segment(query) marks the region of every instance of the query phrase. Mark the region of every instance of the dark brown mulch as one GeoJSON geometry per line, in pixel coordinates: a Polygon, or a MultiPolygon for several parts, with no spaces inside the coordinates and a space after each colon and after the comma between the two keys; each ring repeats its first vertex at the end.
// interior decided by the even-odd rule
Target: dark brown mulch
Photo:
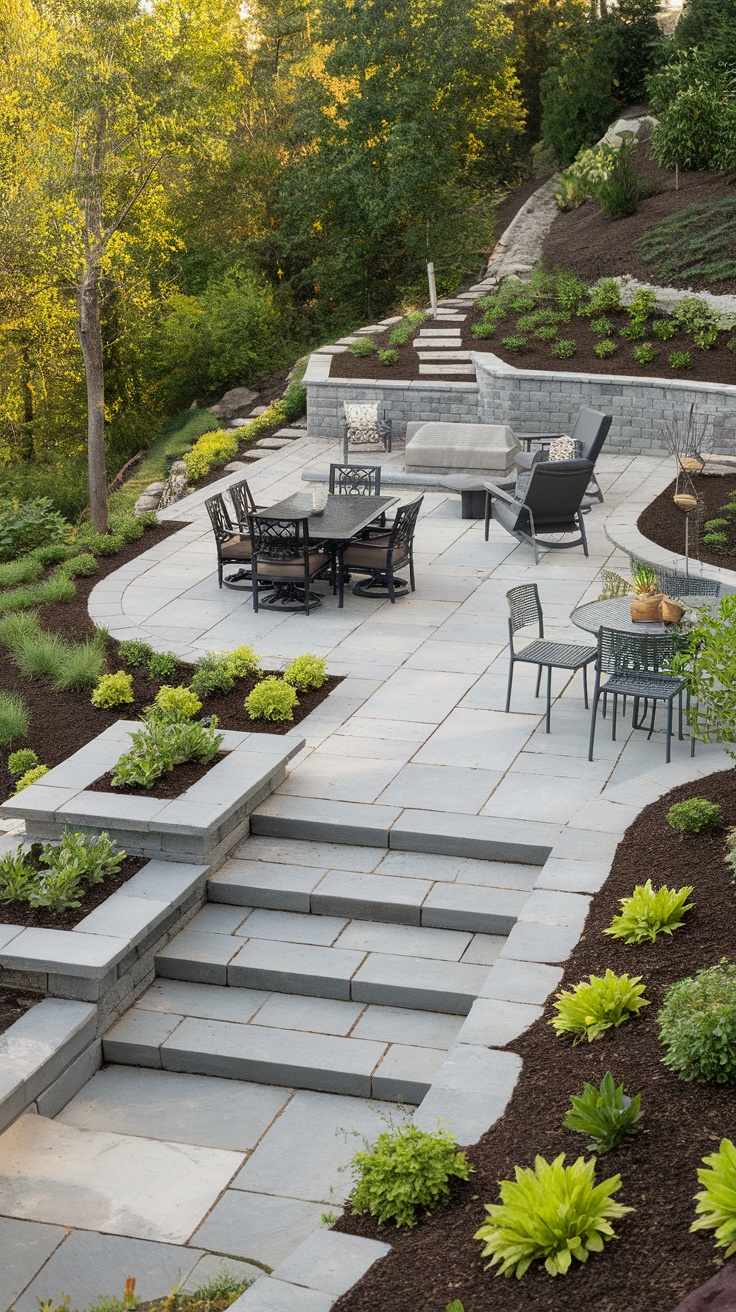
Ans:
{"type": "Polygon", "coordinates": [[[46,995],[21,990],[0,988],[0,1036],[46,995]]]}
{"type": "Polygon", "coordinates": [[[72,930],[93,910],[107,900],[109,896],[129,881],[146,863],[146,858],[126,857],[116,875],[108,877],[100,884],[92,886],[85,894],[79,907],[61,911],[52,911],[41,908],[34,908],[20,902],[0,903],[0,923],[22,925],[27,927],[72,930]]]}
{"type": "Polygon", "coordinates": [[[543,1017],[510,1047],[524,1059],[523,1071],[504,1117],[468,1152],[476,1171],[467,1184],[457,1184],[449,1205],[405,1232],[346,1215],[335,1228],[391,1242],[396,1249],[335,1305],[335,1312],[374,1312],[377,1307],[406,1312],[443,1312],[449,1300],[461,1299],[466,1312],[551,1312],[670,1312],[683,1297],[713,1274],[717,1261],[712,1233],[690,1234],[700,1159],[734,1131],[734,1089],[729,1087],[684,1083],[662,1065],[655,1018],[669,984],[734,954],[735,893],[724,858],[723,831],[682,839],[666,824],[666,812],[672,803],[697,794],[722,803],[725,827],[736,825],[736,772],[726,771],[675,789],[643,810],[620,843],[607,884],[593,899],[584,934],[565,968],[563,987],[570,987],[592,972],[616,971],[642,976],[651,1005],[643,1013],[597,1041],[576,1046],[550,1029],[552,1006],[548,1001],[543,1017]],[[513,1177],[513,1165],[531,1166],[536,1153],[550,1159],[563,1151],[569,1159],[586,1154],[584,1137],[561,1128],[571,1093],[581,1092],[584,1081],[599,1082],[609,1068],[630,1094],[641,1092],[645,1131],[599,1162],[598,1179],[620,1172],[624,1185],[616,1198],[637,1210],[614,1225],[620,1239],[555,1283],[537,1263],[521,1280],[499,1278],[484,1269],[474,1232],[485,1218],[483,1203],[498,1201],[498,1181],[513,1177]],[[669,886],[693,885],[695,907],[683,928],[657,944],[631,948],[602,936],[624,897],[648,875],[669,886]]]}
{"type": "Polygon", "coordinates": [[[201,779],[216,765],[229,754],[225,751],[219,751],[212,761],[204,761],[196,759],[178,765],[157,780],[150,788],[131,786],[113,787],[112,782],[114,771],[107,772],[88,785],[88,791],[171,800],[176,798],[201,779]]]}
{"type": "MultiPolygon", "coordinates": [[[[700,541],[703,524],[713,518],[719,517],[719,512],[729,495],[736,487],[736,475],[709,475],[705,476],[694,476],[693,480],[700,505],[690,516],[689,541],[690,555],[699,560],[736,571],[736,554],[720,555],[708,550],[700,541]]],[[[670,550],[683,554],[685,524],[683,515],[674,504],[675,485],[674,480],[642,513],[637,523],[640,532],[654,542],[670,550]]]]}
{"type": "MultiPolygon", "coordinates": [[[[634,245],[635,240],[672,214],[695,202],[708,204],[733,194],[733,189],[725,180],[725,175],[714,171],[681,172],[679,190],[675,190],[675,174],[659,168],[652,155],[649,143],[644,143],[635,154],[637,169],[642,176],[660,189],[657,194],[641,201],[635,215],[613,220],[602,215],[596,203],[590,199],[575,211],[559,213],[544,243],[543,258],[548,264],[571,268],[588,282],[603,276],[628,274],[643,281],[658,283],[653,264],[643,262],[634,245]]],[[[707,284],[707,290],[719,293],[733,293],[736,289],[736,280],[707,284]]],[[[698,289],[702,284],[690,279],[686,285],[698,289]]]]}

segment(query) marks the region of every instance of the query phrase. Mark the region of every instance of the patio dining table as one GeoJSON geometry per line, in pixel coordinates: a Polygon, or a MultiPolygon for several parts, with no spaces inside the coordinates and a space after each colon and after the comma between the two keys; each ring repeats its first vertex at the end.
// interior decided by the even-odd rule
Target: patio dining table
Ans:
{"type": "MultiPolygon", "coordinates": [[[[585,603],[575,609],[571,615],[572,622],[578,627],[596,635],[601,627],[613,629],[624,633],[661,635],[673,632],[673,625],[660,620],[652,621],[632,621],[630,613],[631,598],[627,596],[585,603]]],[[[697,608],[712,609],[712,603],[718,604],[718,599],[702,595],[684,596],[677,598],[686,609],[697,608]]]]}

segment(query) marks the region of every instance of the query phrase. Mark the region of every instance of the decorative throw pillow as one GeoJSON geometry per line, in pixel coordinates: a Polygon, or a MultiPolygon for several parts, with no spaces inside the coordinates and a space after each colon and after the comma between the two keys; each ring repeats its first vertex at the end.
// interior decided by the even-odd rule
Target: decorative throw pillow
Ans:
{"type": "Polygon", "coordinates": [[[558,438],[553,439],[548,448],[548,459],[551,461],[566,461],[580,458],[581,450],[581,445],[579,441],[568,436],[562,436],[558,438]]]}
{"type": "Polygon", "coordinates": [[[345,418],[347,423],[347,431],[348,441],[354,445],[362,445],[375,444],[380,441],[378,430],[378,401],[369,403],[344,403],[345,418]]]}

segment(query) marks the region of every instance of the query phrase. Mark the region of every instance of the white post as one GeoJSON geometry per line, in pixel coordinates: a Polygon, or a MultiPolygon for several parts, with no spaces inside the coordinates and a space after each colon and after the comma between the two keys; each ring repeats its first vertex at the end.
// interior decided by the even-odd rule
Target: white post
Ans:
{"type": "Polygon", "coordinates": [[[427,267],[427,271],[430,301],[432,316],[436,318],[437,310],[437,299],[435,279],[434,268],[433,262],[428,262],[427,267]]]}
{"type": "Polygon", "coordinates": [[[675,170],[675,191],[679,190],[679,165],[680,164],[676,163],[675,170]]]}

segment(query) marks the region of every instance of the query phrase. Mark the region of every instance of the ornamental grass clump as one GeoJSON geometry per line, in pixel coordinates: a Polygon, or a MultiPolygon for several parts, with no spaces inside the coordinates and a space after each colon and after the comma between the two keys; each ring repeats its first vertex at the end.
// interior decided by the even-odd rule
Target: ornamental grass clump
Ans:
{"type": "Polygon", "coordinates": [[[666,1051],[662,1061],[683,1080],[727,1084],[736,1082],[736,965],[724,958],[720,962],[670,986],[657,1019],[660,1041],[666,1051]]]}
{"type": "Polygon", "coordinates": [[[272,722],[281,722],[293,719],[293,709],[299,704],[296,690],[285,679],[274,676],[270,676],[260,680],[245,699],[244,706],[252,720],[263,719],[272,722]]]}
{"type": "Polygon", "coordinates": [[[104,638],[98,634],[93,638],[81,643],[64,644],[64,648],[60,667],[55,677],[55,688],[64,691],[88,691],[96,685],[101,677],[105,654],[104,638]]]}
{"type": "Polygon", "coordinates": [[[290,662],[284,673],[284,680],[300,691],[320,688],[328,679],[325,660],[310,653],[306,653],[290,662]]]}
{"type": "Polygon", "coordinates": [[[595,1157],[586,1161],[581,1157],[569,1166],[565,1166],[565,1154],[561,1154],[550,1163],[541,1156],[536,1156],[534,1169],[515,1167],[515,1181],[500,1182],[500,1204],[486,1204],[488,1219],[473,1236],[484,1242],[482,1256],[492,1258],[487,1267],[497,1267],[496,1275],[523,1277],[533,1261],[544,1261],[545,1268],[551,1276],[567,1274],[574,1260],[585,1263],[590,1254],[602,1252],[606,1243],[617,1237],[611,1223],[634,1210],[615,1201],[613,1196],[621,1187],[621,1178],[617,1174],[595,1185],[595,1157]]]}
{"type": "Polygon", "coordinates": [[[28,733],[30,718],[26,704],[18,694],[12,692],[0,691],[0,747],[5,747],[25,737],[28,733]]]}
{"type": "Polygon", "coordinates": [[[736,1250],[736,1147],[731,1139],[723,1138],[718,1150],[703,1158],[703,1166],[708,1169],[698,1168],[697,1175],[699,1183],[704,1186],[703,1190],[695,1195],[697,1219],[690,1227],[691,1232],[706,1230],[715,1230],[716,1247],[726,1250],[722,1257],[728,1259],[736,1250]]]}
{"type": "Polygon", "coordinates": [[[615,1149],[629,1136],[639,1132],[641,1116],[641,1094],[630,1097],[625,1094],[623,1084],[615,1085],[612,1074],[609,1070],[598,1088],[586,1081],[582,1095],[571,1095],[571,1106],[563,1122],[564,1128],[589,1136],[588,1150],[602,1155],[615,1149]]]}
{"type": "Polygon", "coordinates": [[[693,886],[684,886],[677,890],[663,886],[655,891],[649,879],[645,884],[636,886],[630,896],[620,899],[621,911],[603,932],[613,938],[622,940],[629,945],[639,945],[646,942],[654,943],[660,934],[672,935],[676,929],[682,927],[686,913],[695,905],[687,900],[693,891],[693,886]]]}
{"type": "Polygon", "coordinates": [[[410,1124],[389,1128],[380,1135],[374,1145],[356,1153],[351,1164],[354,1186],[351,1201],[353,1214],[368,1213],[382,1223],[390,1221],[398,1227],[412,1227],[416,1224],[418,1208],[432,1209],[448,1200],[451,1179],[468,1180],[473,1169],[464,1152],[459,1151],[454,1137],[442,1127],[430,1133],[410,1124]]]}
{"type": "Polygon", "coordinates": [[[106,709],[125,704],[134,703],[133,682],[133,677],[125,671],[118,671],[110,674],[103,675],[99,680],[91,695],[91,704],[97,708],[106,709]]]}
{"type": "Polygon", "coordinates": [[[549,1022],[558,1035],[573,1034],[575,1043],[585,1038],[592,1042],[610,1029],[619,1026],[650,1003],[643,997],[644,987],[640,982],[641,976],[629,977],[626,973],[618,976],[609,968],[601,978],[591,974],[587,982],[582,981],[569,990],[563,990],[558,994],[554,1005],[558,1014],[549,1022]]]}
{"type": "Polygon", "coordinates": [[[704,798],[693,797],[674,804],[669,809],[666,816],[667,822],[672,828],[683,834],[698,834],[710,828],[720,825],[722,820],[722,809],[720,805],[704,798]]]}

